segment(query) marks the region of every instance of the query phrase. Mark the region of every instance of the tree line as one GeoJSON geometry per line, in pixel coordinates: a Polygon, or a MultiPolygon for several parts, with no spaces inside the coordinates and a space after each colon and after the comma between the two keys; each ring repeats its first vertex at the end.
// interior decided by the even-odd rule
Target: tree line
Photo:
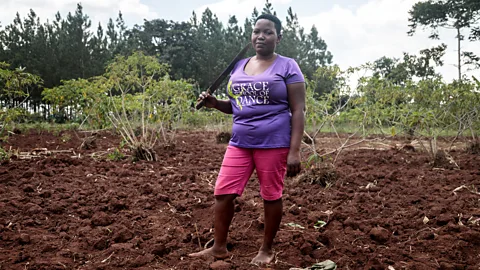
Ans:
{"type": "MultiPolygon", "coordinates": [[[[262,13],[276,14],[272,4],[267,0],[262,10],[253,9],[251,16],[243,19],[231,16],[225,26],[208,7],[202,14],[193,13],[188,21],[178,22],[162,19],[145,20],[141,25],[127,26],[120,11],[116,19],[110,19],[105,27],[100,23],[95,27],[79,2],[75,10],[64,16],[57,12],[54,19],[43,23],[33,9],[23,19],[18,12],[12,23],[0,28],[0,64],[0,68],[15,69],[38,76],[42,80],[35,80],[35,85],[23,86],[24,90],[28,88],[28,97],[35,112],[42,101],[42,90],[61,86],[62,82],[74,79],[87,79],[103,74],[107,66],[118,55],[129,56],[135,51],[141,51],[147,55],[155,56],[159,62],[168,64],[169,68],[168,75],[174,80],[185,79],[195,85],[197,90],[206,89],[211,82],[227,65],[232,58],[249,40],[255,18],[262,13]]],[[[431,38],[440,39],[438,29],[442,28],[453,29],[458,42],[458,80],[462,80],[466,68],[480,68],[480,58],[473,52],[463,51],[461,45],[465,42],[478,42],[480,38],[480,2],[476,0],[427,0],[416,3],[409,12],[410,30],[408,34],[413,36],[418,28],[432,29],[431,38]]],[[[283,40],[277,50],[280,54],[295,58],[298,62],[307,79],[315,82],[315,92],[319,96],[332,90],[340,80],[327,74],[333,67],[333,56],[315,26],[307,30],[300,26],[296,13],[290,7],[283,22],[283,40]]],[[[424,79],[441,77],[435,68],[444,64],[442,59],[448,46],[442,45],[420,51],[418,55],[404,53],[403,57],[398,59],[385,56],[374,61],[369,67],[373,72],[374,76],[392,82],[397,85],[404,85],[414,78],[424,79]]],[[[4,105],[13,105],[20,102],[5,93],[13,87],[0,78],[0,99],[4,105]]],[[[25,74],[18,71],[11,74],[25,74]]]]}
{"type": "MultiPolygon", "coordinates": [[[[172,79],[188,79],[200,89],[206,89],[213,79],[226,67],[233,57],[249,40],[255,18],[261,13],[275,13],[271,4],[267,1],[262,11],[254,9],[250,18],[245,18],[242,24],[236,16],[230,16],[227,24],[223,25],[208,7],[199,17],[194,11],[189,21],[179,22],[162,19],[145,20],[142,25],[136,25],[130,28],[126,24],[120,11],[116,19],[110,19],[105,27],[100,23],[95,27],[79,2],[74,13],[68,13],[64,18],[58,11],[53,20],[43,23],[33,9],[23,19],[18,12],[12,23],[0,29],[0,62],[8,63],[12,68],[19,67],[30,73],[40,76],[43,80],[43,85],[31,90],[30,97],[33,104],[40,104],[42,88],[51,88],[61,85],[62,81],[98,76],[104,72],[107,65],[118,55],[126,56],[135,51],[141,51],[147,55],[156,56],[159,61],[170,66],[169,74],[172,79]]],[[[297,16],[290,7],[284,24],[283,41],[277,52],[297,59],[307,77],[311,78],[318,67],[332,63],[332,55],[327,49],[327,44],[319,35],[314,25],[308,33],[299,24],[297,16]]]]}

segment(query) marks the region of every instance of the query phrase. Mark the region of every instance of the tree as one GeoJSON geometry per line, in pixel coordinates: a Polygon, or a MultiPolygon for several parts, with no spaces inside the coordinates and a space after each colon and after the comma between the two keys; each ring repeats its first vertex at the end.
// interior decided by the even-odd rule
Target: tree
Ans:
{"type": "Polygon", "coordinates": [[[313,25],[309,33],[306,37],[303,37],[303,29],[301,29],[302,34],[300,36],[301,38],[299,46],[302,48],[300,52],[300,64],[304,73],[307,77],[311,78],[318,67],[328,65],[332,63],[332,56],[331,52],[327,50],[327,45],[325,41],[319,36],[317,28],[313,25]]]}
{"type": "Polygon", "coordinates": [[[192,78],[199,67],[197,61],[194,61],[196,52],[198,47],[195,37],[196,32],[194,27],[188,22],[180,22],[168,21],[161,19],[156,19],[149,21],[145,21],[140,34],[142,41],[142,49],[150,55],[156,55],[160,61],[172,65],[171,74],[174,79],[188,78],[192,78]]]}
{"type": "Polygon", "coordinates": [[[10,69],[10,65],[4,62],[0,62],[0,96],[2,100],[8,100],[12,102],[7,105],[6,103],[7,107],[15,107],[29,98],[32,88],[38,87],[38,85],[43,83],[42,79],[38,76],[24,71],[24,68],[10,69]]]}
{"type": "Polygon", "coordinates": [[[262,11],[262,14],[271,14],[276,16],[277,15],[273,8],[272,3],[269,2],[269,0],[266,0],[265,5],[262,11]]]}
{"type": "Polygon", "coordinates": [[[195,39],[197,45],[198,43],[198,49],[195,53],[194,59],[200,64],[200,66],[195,77],[199,81],[199,85],[206,88],[225,67],[230,60],[227,61],[225,45],[225,37],[222,23],[218,20],[217,16],[213,14],[211,10],[207,8],[202,15],[201,21],[199,23],[195,39]]]}
{"type": "Polygon", "coordinates": [[[470,29],[469,40],[478,40],[480,37],[480,33],[478,25],[480,18],[480,2],[477,0],[427,0],[415,4],[409,12],[410,30],[408,33],[410,36],[414,34],[418,26],[428,27],[432,29],[430,38],[435,39],[439,39],[438,28],[455,29],[457,42],[457,57],[458,79],[462,81],[462,65],[469,64],[473,64],[480,68],[479,58],[471,52],[462,52],[461,44],[464,39],[463,30],[470,29]]]}
{"type": "Polygon", "coordinates": [[[444,56],[446,45],[442,43],[442,45],[427,49],[421,50],[418,56],[416,55],[405,53],[404,54],[402,59],[386,57],[386,56],[380,58],[374,61],[372,66],[373,76],[388,81],[396,86],[400,85],[404,86],[415,77],[422,79],[440,77],[440,75],[435,72],[435,67],[443,65],[442,57],[444,56]]]}
{"type": "Polygon", "coordinates": [[[244,45],[245,44],[250,41],[249,39],[245,40],[244,38],[244,34],[242,28],[238,26],[238,21],[236,17],[237,16],[231,16],[229,19],[226,31],[225,30],[226,50],[227,54],[231,54],[240,50],[244,45]]]}
{"type": "Polygon", "coordinates": [[[287,12],[286,23],[283,28],[284,28],[282,36],[282,41],[278,47],[278,53],[289,57],[293,58],[298,61],[299,57],[300,47],[301,43],[298,35],[301,29],[298,20],[297,14],[293,12],[292,8],[290,7],[287,12]]]}

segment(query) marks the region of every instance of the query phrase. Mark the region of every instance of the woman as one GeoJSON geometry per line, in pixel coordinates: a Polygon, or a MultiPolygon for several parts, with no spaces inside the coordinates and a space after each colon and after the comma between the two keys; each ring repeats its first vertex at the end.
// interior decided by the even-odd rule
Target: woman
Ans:
{"type": "Polygon", "coordinates": [[[300,171],[300,147],[304,129],[305,83],[303,75],[297,63],[292,59],[276,54],[275,50],[281,39],[281,21],[271,14],[262,14],[257,19],[250,39],[257,55],[239,61],[233,70],[227,88],[230,100],[218,100],[205,92],[200,95],[200,99],[204,99],[206,108],[214,108],[228,114],[233,114],[232,136],[226,151],[215,187],[214,247],[189,255],[195,257],[208,255],[218,258],[225,258],[229,256],[226,246],[228,230],[234,214],[234,199],[241,195],[254,169],[256,169],[260,185],[260,193],[264,201],[265,228],[263,244],[252,263],[257,264],[269,264],[274,258],[272,247],[275,236],[279,228],[282,216],[282,196],[285,173],[289,176],[296,176],[300,171]]]}

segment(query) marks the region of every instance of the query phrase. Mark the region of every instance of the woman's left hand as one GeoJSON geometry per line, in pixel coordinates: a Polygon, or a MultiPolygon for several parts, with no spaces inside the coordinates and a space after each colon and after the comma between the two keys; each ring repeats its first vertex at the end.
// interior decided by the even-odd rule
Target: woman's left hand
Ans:
{"type": "Polygon", "coordinates": [[[287,158],[287,176],[290,177],[296,176],[301,170],[301,160],[300,153],[297,151],[294,152],[290,151],[287,158]]]}

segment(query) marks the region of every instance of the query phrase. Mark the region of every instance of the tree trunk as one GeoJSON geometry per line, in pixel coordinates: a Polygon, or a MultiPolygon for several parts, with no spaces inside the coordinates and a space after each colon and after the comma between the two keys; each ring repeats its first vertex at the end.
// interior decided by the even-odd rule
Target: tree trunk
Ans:
{"type": "Polygon", "coordinates": [[[460,28],[457,28],[457,33],[458,49],[457,53],[458,59],[458,71],[459,81],[463,80],[462,79],[462,75],[461,68],[462,67],[461,60],[461,37],[460,28]]]}

